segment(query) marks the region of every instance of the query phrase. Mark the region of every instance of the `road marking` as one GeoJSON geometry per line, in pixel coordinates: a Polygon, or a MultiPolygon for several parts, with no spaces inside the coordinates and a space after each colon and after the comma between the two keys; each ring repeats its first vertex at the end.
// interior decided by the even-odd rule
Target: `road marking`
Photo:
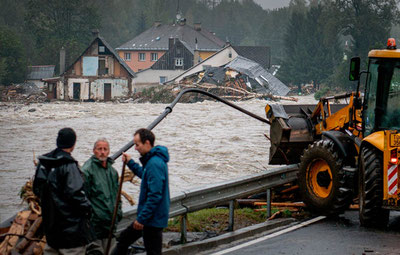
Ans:
{"type": "Polygon", "coordinates": [[[292,231],[311,224],[317,222],[326,218],[326,216],[319,216],[317,217],[312,219],[294,226],[279,231],[259,238],[239,245],[229,248],[225,250],[214,253],[212,254],[215,255],[220,255],[224,254],[243,248],[266,240],[275,237],[292,231]]]}

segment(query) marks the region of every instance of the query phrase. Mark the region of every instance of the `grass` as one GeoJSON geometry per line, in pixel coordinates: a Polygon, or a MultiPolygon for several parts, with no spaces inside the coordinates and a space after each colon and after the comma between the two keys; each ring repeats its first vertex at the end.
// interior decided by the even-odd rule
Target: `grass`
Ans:
{"type": "MultiPolygon", "coordinates": [[[[187,231],[192,232],[202,232],[206,231],[213,232],[217,233],[217,234],[226,232],[228,227],[229,215],[229,209],[225,208],[213,208],[209,209],[206,209],[191,213],[187,214],[187,231]]],[[[234,210],[234,225],[235,229],[238,229],[252,225],[260,223],[265,222],[266,218],[266,211],[257,212],[250,208],[240,208],[234,210]]],[[[164,231],[176,232],[180,232],[180,221],[181,217],[177,217],[170,220],[168,226],[164,231]]],[[[283,217],[291,217],[292,213],[288,210],[283,211],[283,217]]],[[[272,208],[272,214],[279,210],[272,208]]]]}

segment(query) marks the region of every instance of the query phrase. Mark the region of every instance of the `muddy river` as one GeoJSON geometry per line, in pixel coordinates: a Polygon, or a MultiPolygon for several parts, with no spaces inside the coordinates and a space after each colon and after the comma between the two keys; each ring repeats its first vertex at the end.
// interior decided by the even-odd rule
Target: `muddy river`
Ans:
{"type": "MultiPolygon", "coordinates": [[[[24,207],[18,194],[21,188],[34,174],[33,155],[39,156],[55,148],[56,134],[61,127],[72,127],[76,132],[78,137],[76,147],[72,154],[81,165],[91,156],[93,144],[98,137],[106,137],[111,143],[111,155],[131,140],[133,132],[138,128],[146,127],[164,111],[166,104],[148,104],[82,103],[55,102],[57,103],[24,105],[7,103],[0,103],[0,222],[24,207]]],[[[269,132],[269,126],[221,103],[207,101],[193,104],[177,104],[169,116],[153,129],[156,136],[156,144],[168,146],[171,159],[169,163],[170,188],[172,195],[176,192],[257,173],[272,168],[268,164],[269,141],[262,135],[269,132]]],[[[263,117],[265,116],[264,109],[267,102],[262,99],[236,103],[240,106],[263,117]]],[[[127,182],[123,189],[137,200],[139,186],[127,182]]],[[[299,103],[316,103],[312,96],[299,97],[299,103]]],[[[122,164],[120,157],[113,165],[120,172],[122,164]]],[[[139,155],[132,149],[128,151],[136,160],[139,155]]],[[[124,208],[129,204],[124,200],[124,208]]]]}

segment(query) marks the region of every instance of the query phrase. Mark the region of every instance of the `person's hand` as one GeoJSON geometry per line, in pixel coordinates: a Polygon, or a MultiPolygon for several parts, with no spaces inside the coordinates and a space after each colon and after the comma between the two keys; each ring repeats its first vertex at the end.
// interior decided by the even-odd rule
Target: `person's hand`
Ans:
{"type": "Polygon", "coordinates": [[[140,223],[136,220],[135,220],[133,224],[133,228],[137,230],[143,230],[144,225],[140,223]]]}
{"type": "Polygon", "coordinates": [[[123,162],[127,163],[131,160],[131,156],[124,152],[123,154],[122,152],[122,160],[123,162]]]}

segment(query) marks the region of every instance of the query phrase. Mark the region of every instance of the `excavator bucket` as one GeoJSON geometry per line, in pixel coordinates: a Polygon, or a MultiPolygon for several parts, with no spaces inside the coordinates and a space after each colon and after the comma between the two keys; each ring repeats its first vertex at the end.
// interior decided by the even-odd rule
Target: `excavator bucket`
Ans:
{"type": "MultiPolygon", "coordinates": [[[[269,163],[273,165],[288,164],[300,163],[300,157],[307,146],[315,141],[318,137],[315,136],[314,127],[316,124],[311,119],[311,115],[318,105],[284,105],[272,104],[266,106],[266,112],[267,118],[271,121],[270,132],[270,137],[271,141],[269,163]]],[[[331,114],[343,108],[346,105],[340,104],[331,104],[331,114]]]]}

